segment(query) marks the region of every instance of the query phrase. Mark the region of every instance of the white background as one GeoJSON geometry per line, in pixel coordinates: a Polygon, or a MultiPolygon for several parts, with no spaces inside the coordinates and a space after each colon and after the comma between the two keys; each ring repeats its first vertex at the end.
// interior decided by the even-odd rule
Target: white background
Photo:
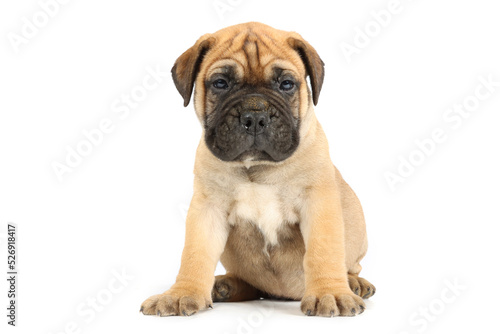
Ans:
{"type": "Polygon", "coordinates": [[[297,333],[321,330],[342,333],[437,333],[470,332],[482,329],[498,332],[497,303],[499,198],[500,86],[456,127],[443,119],[447,109],[473,96],[481,75],[500,82],[499,5],[490,0],[459,1],[401,0],[399,13],[348,62],[341,50],[341,42],[352,44],[358,30],[375,20],[369,12],[387,9],[389,0],[365,1],[220,1],[232,7],[220,16],[212,1],[96,1],[69,1],[16,52],[8,37],[21,32],[23,25],[42,9],[36,0],[4,1],[0,6],[0,97],[0,205],[2,269],[6,262],[6,223],[18,223],[18,327],[6,326],[6,280],[1,280],[2,327],[13,333],[73,333],[177,333],[181,331],[207,333],[297,333]],[[333,161],[361,199],[366,215],[370,245],[361,274],[377,286],[377,294],[367,302],[366,313],[354,318],[323,319],[302,316],[298,302],[253,302],[215,305],[214,309],[188,318],[150,318],[138,313],[141,302],[151,295],[165,291],[175,280],[183,244],[185,211],[191,195],[194,156],[201,130],[191,104],[185,109],[169,75],[123,120],[111,109],[114,101],[141,84],[149,66],[168,73],[176,58],[205,33],[245,21],[260,21],[280,29],[297,31],[315,47],[326,64],[326,77],[316,112],[328,136],[333,161]],[[53,161],[64,163],[68,146],[74,148],[85,138],[81,131],[95,129],[106,117],[114,121],[114,129],[80,164],[59,181],[52,167],[53,161]],[[414,141],[428,139],[435,128],[442,128],[447,138],[392,191],[383,175],[397,171],[400,156],[408,159],[418,148],[414,141]],[[113,281],[113,271],[124,271],[133,278],[123,286],[113,281]],[[98,296],[105,304],[98,313],[85,304],[98,296]],[[461,286],[457,293],[447,290],[447,281],[461,286]],[[110,293],[109,284],[122,291],[110,293]]]}

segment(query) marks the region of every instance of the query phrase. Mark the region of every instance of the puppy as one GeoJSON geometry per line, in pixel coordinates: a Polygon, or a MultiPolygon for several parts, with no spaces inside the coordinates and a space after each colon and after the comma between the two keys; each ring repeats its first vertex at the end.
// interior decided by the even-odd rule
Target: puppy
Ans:
{"type": "Polygon", "coordinates": [[[298,34],[274,29],[261,23],[252,22],[232,26],[202,37],[177,59],[172,69],[173,80],[184,101],[184,107],[189,104],[194,86],[194,105],[197,116],[203,127],[203,134],[197,150],[194,171],[194,193],[187,216],[185,242],[180,270],[174,285],[167,292],[150,297],[141,306],[142,314],[163,316],[178,315],[188,316],[212,306],[212,302],[242,301],[263,298],[301,300],[301,310],[305,315],[327,316],[353,316],[364,312],[365,306],[362,298],[370,298],[375,292],[375,287],[366,280],[358,276],[361,270],[360,262],[367,250],[367,237],[362,209],[358,198],[331,162],[326,136],[314,113],[313,106],[317,104],[324,77],[324,65],[314,48],[298,34]],[[219,259],[227,271],[226,275],[214,277],[214,270],[219,259]]]}

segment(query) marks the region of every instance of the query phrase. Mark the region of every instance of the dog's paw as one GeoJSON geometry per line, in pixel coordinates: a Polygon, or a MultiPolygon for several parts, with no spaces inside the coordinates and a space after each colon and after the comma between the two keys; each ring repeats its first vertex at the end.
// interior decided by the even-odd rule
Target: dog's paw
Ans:
{"type": "Polygon", "coordinates": [[[145,315],[170,316],[174,316],[178,315],[185,316],[189,316],[201,310],[212,307],[211,300],[208,300],[200,294],[194,294],[191,292],[172,289],[164,293],[152,296],[143,302],[141,306],[140,311],[145,315]]]}
{"type": "Polygon", "coordinates": [[[231,277],[223,276],[219,276],[215,278],[214,285],[212,291],[212,300],[215,302],[221,302],[228,301],[234,293],[235,287],[235,279],[231,277]]]}
{"type": "Polygon", "coordinates": [[[369,298],[375,294],[376,290],[375,286],[365,279],[357,276],[358,275],[349,274],[348,277],[349,285],[352,291],[357,295],[365,299],[369,298]]]}
{"type": "Polygon", "coordinates": [[[354,316],[363,313],[365,306],[363,299],[349,291],[339,291],[341,292],[332,291],[327,293],[317,294],[306,294],[301,301],[301,309],[304,314],[310,316],[322,316],[326,317],[341,316],[354,316]]]}
{"type": "Polygon", "coordinates": [[[211,295],[213,302],[231,302],[251,300],[259,299],[265,296],[265,294],[256,288],[239,278],[231,274],[227,274],[225,275],[220,275],[215,277],[215,281],[213,286],[211,295]]]}

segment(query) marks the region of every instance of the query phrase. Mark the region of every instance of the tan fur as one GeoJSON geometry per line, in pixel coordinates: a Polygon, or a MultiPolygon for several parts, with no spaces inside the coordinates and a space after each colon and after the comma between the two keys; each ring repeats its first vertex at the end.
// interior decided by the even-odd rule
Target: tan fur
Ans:
{"type": "Polygon", "coordinates": [[[276,64],[302,78],[298,99],[294,102],[300,122],[300,145],[291,157],[279,163],[253,161],[237,162],[225,162],[218,159],[209,151],[202,136],[196,153],[194,191],[186,223],[186,238],[180,271],[174,286],[164,294],[153,296],[144,302],[141,309],[144,314],[173,315],[188,315],[211,305],[213,296],[226,301],[245,300],[265,296],[302,300],[301,308],[306,315],[359,315],[364,309],[364,304],[359,296],[370,297],[376,290],[370,283],[358,276],[361,269],[360,262],[368,248],[363,214],[359,201],[330,160],[327,139],[314,114],[313,97],[316,103],[322,80],[318,67],[323,65],[313,48],[297,34],[277,30],[259,23],[249,23],[231,27],[201,37],[193,47],[179,58],[173,71],[180,71],[175,84],[188,103],[191,90],[185,80],[197,70],[194,99],[196,113],[201,122],[212,111],[211,98],[205,91],[204,80],[227,64],[235,64],[239,78],[256,84],[269,80],[271,67],[276,64]],[[218,277],[215,286],[213,274],[219,258],[228,272],[227,276],[218,277]],[[311,62],[308,69],[295,47],[307,48],[311,62]],[[198,69],[192,63],[200,52],[206,52],[198,69]],[[306,75],[311,77],[313,92],[308,91],[306,75]]]}

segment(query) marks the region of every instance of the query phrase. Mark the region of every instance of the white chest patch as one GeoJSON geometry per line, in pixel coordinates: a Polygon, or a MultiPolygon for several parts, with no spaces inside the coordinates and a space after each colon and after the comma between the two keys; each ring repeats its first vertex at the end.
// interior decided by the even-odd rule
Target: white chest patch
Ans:
{"type": "Polygon", "coordinates": [[[240,221],[250,222],[258,226],[264,236],[266,243],[272,245],[277,244],[278,238],[278,230],[284,224],[295,223],[299,221],[295,200],[300,194],[294,194],[274,186],[252,183],[245,183],[237,186],[234,199],[234,204],[229,215],[229,222],[232,226],[240,221]]]}

